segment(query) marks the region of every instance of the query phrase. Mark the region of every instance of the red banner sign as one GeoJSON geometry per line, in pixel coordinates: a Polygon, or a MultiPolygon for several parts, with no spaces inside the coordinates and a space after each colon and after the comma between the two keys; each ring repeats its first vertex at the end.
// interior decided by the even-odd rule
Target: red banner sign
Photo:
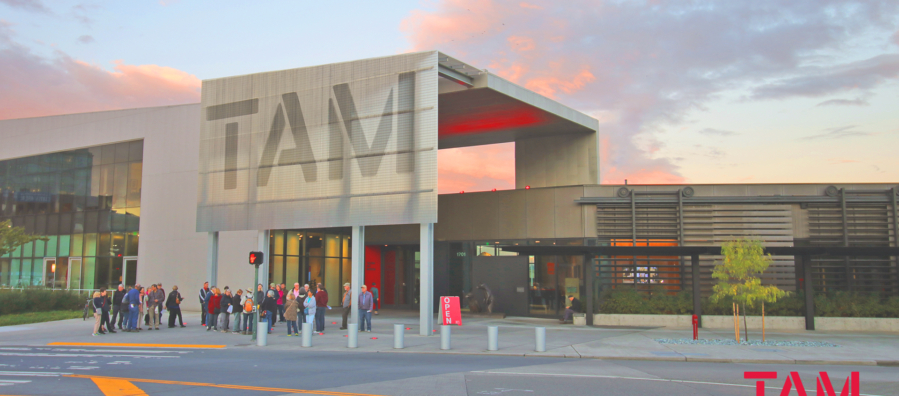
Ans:
{"type": "Polygon", "coordinates": [[[460,301],[458,296],[444,296],[440,297],[441,311],[441,325],[455,325],[462,326],[461,320],[460,301]]]}

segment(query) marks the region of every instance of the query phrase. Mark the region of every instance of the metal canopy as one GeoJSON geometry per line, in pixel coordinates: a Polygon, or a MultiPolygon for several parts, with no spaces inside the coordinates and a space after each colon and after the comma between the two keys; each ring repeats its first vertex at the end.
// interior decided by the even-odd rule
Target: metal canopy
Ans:
{"type": "Polygon", "coordinates": [[[445,83],[441,83],[438,98],[439,136],[438,145],[440,149],[510,142],[533,137],[572,134],[594,134],[598,128],[597,120],[549,98],[513,83],[487,71],[480,69],[439,52],[438,57],[438,75],[445,83]]]}
{"type": "MultiPolygon", "coordinates": [[[[681,256],[704,255],[721,255],[721,246],[504,246],[502,251],[516,252],[528,255],[593,255],[616,256],[681,256]]],[[[821,255],[842,256],[899,256],[899,247],[764,247],[765,252],[774,255],[811,256],[821,255]]]]}

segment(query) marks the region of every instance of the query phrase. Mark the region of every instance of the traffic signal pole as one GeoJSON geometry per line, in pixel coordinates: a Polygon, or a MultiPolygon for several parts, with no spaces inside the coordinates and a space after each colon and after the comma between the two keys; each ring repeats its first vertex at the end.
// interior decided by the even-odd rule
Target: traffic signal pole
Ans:
{"type": "MultiPolygon", "coordinates": [[[[253,300],[254,310],[254,314],[252,315],[253,321],[253,327],[252,340],[254,341],[257,339],[259,318],[258,305],[255,300],[256,290],[251,291],[253,300]]],[[[259,275],[259,266],[257,263],[254,267],[254,273],[255,277],[254,279],[253,288],[257,288],[259,275]]]]}

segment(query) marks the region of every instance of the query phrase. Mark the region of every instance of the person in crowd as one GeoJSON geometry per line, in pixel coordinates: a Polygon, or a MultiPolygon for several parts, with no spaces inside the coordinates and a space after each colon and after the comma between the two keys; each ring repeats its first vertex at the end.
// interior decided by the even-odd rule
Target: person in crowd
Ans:
{"type": "MultiPolygon", "coordinates": [[[[143,300],[144,304],[143,305],[144,311],[143,315],[144,325],[150,326],[150,312],[148,308],[150,300],[149,296],[152,289],[155,289],[155,283],[150,287],[143,291],[143,300]]],[[[151,328],[148,330],[152,330],[151,328]]]]}
{"type": "Polygon", "coordinates": [[[230,332],[229,321],[230,317],[230,313],[228,312],[232,305],[233,301],[231,292],[229,287],[225,286],[223,295],[222,296],[220,302],[219,327],[221,332],[226,333],[230,332]]]}
{"type": "Polygon", "coordinates": [[[283,322],[285,321],[284,314],[285,308],[284,310],[284,306],[285,298],[284,297],[286,293],[282,285],[277,285],[276,288],[277,298],[276,302],[278,306],[279,321],[283,322]]]}
{"type": "Polygon", "coordinates": [[[206,303],[210,292],[209,286],[209,282],[204,282],[203,286],[199,292],[199,301],[201,305],[201,325],[206,326],[207,311],[208,311],[206,303]]]}
{"type": "Polygon", "coordinates": [[[287,293],[286,298],[286,302],[284,306],[284,316],[286,320],[288,337],[292,336],[299,335],[297,324],[297,311],[299,306],[293,293],[287,293]]]}
{"type": "Polygon", "coordinates": [[[272,326],[277,323],[278,319],[279,311],[277,307],[278,306],[277,301],[279,295],[276,289],[276,285],[274,283],[270,283],[268,291],[270,291],[274,293],[274,299],[276,308],[273,314],[273,319],[271,322],[272,326]]]}
{"type": "Polygon", "coordinates": [[[351,313],[351,290],[350,292],[351,284],[349,283],[344,283],[344,289],[345,291],[343,295],[342,302],[343,311],[342,314],[342,325],[339,330],[346,330],[347,328],[348,318],[351,313]]]}
{"type": "Polygon", "coordinates": [[[139,324],[141,300],[140,284],[137,284],[129,290],[125,297],[128,301],[129,320],[128,321],[128,332],[135,332],[139,331],[139,324]]]}
{"type": "Polygon", "coordinates": [[[127,298],[125,297],[132,288],[126,288],[124,291],[124,295],[121,302],[120,311],[122,318],[123,316],[122,323],[122,331],[126,333],[129,329],[130,317],[130,305],[127,301],[127,298]]]}
{"type": "Polygon", "coordinates": [[[169,313],[168,320],[168,328],[175,328],[175,321],[176,315],[181,328],[186,327],[183,322],[183,319],[181,315],[180,304],[182,300],[182,297],[178,291],[178,286],[174,285],[166,300],[165,305],[169,313]]]}
{"type": "Polygon", "coordinates": [[[565,323],[573,319],[573,314],[581,312],[581,302],[576,298],[572,295],[568,296],[569,303],[565,304],[566,306],[563,317],[560,321],[560,323],[565,323]]]}
{"type": "Polygon", "coordinates": [[[251,287],[246,289],[246,291],[242,298],[241,303],[243,310],[244,327],[242,329],[241,334],[245,335],[252,334],[253,330],[254,317],[256,306],[253,297],[254,294],[251,287]]]}
{"type": "Polygon", "coordinates": [[[314,323],[316,311],[317,306],[315,297],[313,292],[314,291],[310,290],[307,292],[307,296],[304,302],[304,306],[305,322],[309,324],[308,328],[311,329],[314,323]]]}
{"type": "Polygon", "coordinates": [[[241,302],[242,300],[243,290],[238,288],[236,292],[232,298],[231,317],[232,327],[232,334],[239,334],[242,330],[241,323],[241,319],[243,315],[241,302]]]}
{"type": "Polygon", "coordinates": [[[138,309],[137,328],[139,330],[143,330],[141,326],[140,327],[141,320],[144,316],[145,307],[146,301],[146,290],[142,287],[138,287],[139,294],[138,299],[138,306],[137,311],[138,309]]]}
{"type": "Polygon", "coordinates": [[[207,332],[214,329],[218,331],[216,319],[220,311],[220,303],[222,296],[220,290],[214,286],[211,288],[211,292],[207,300],[207,313],[206,324],[207,332]]]}
{"type": "Polygon", "coordinates": [[[371,292],[373,295],[373,302],[374,314],[377,315],[379,314],[378,311],[380,308],[380,301],[379,290],[377,287],[376,283],[373,282],[372,285],[371,292]]]}
{"type": "Polygon", "coordinates": [[[291,292],[294,296],[295,299],[299,299],[303,292],[300,288],[300,287],[299,283],[295,283],[293,288],[291,291],[291,292]]]}
{"type": "Polygon", "coordinates": [[[103,297],[101,296],[101,292],[98,291],[93,293],[93,299],[92,304],[94,312],[95,323],[94,323],[92,336],[97,336],[101,334],[99,332],[101,323],[102,315],[103,297]]]}
{"type": "Polygon", "coordinates": [[[255,293],[254,300],[258,306],[260,304],[264,301],[266,295],[262,284],[258,284],[257,286],[257,290],[255,293]]]}
{"type": "Polygon", "coordinates": [[[118,329],[122,331],[122,323],[125,316],[126,316],[124,312],[122,312],[122,301],[125,295],[124,286],[121,284],[119,284],[116,291],[113,293],[111,309],[112,307],[112,314],[111,321],[114,327],[117,325],[118,329]]]}
{"type": "Polygon", "coordinates": [[[272,334],[274,316],[277,312],[276,295],[274,290],[268,290],[260,306],[263,315],[261,320],[267,323],[267,329],[269,334],[272,334]]]}
{"type": "Polygon", "coordinates": [[[315,294],[316,307],[315,316],[315,332],[324,333],[325,323],[325,314],[327,309],[329,309],[328,304],[328,294],[321,282],[316,285],[318,290],[315,294]]]}
{"type": "Polygon", "coordinates": [[[148,305],[150,308],[150,312],[153,328],[152,330],[159,330],[159,326],[161,321],[161,307],[165,302],[166,296],[161,288],[160,289],[158,284],[152,287],[148,297],[149,301],[148,305]]]}
{"type": "Polygon", "coordinates": [[[367,290],[367,286],[363,284],[361,287],[361,292],[359,298],[359,316],[360,324],[359,331],[364,331],[371,332],[371,321],[373,305],[373,295],[367,290]],[[367,324],[367,330],[366,327],[366,322],[367,324]]]}
{"type": "Polygon", "coordinates": [[[110,301],[110,297],[106,288],[101,288],[100,290],[103,301],[103,305],[101,315],[101,323],[100,334],[113,333],[117,333],[114,329],[113,322],[110,321],[110,310],[111,306],[110,301]]]}
{"type": "Polygon", "coordinates": [[[164,303],[164,301],[167,295],[166,295],[165,291],[162,286],[162,283],[157,283],[157,290],[161,293],[163,297],[163,301],[158,304],[157,309],[159,316],[159,323],[161,324],[162,319],[163,317],[162,315],[165,308],[164,303]]]}

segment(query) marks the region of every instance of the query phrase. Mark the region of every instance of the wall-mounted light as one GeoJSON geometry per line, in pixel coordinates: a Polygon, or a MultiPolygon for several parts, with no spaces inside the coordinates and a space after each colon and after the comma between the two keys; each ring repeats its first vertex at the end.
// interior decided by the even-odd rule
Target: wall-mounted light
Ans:
{"type": "Polygon", "coordinates": [[[52,264],[51,265],[51,272],[55,273],[56,268],[56,264],[54,263],[52,264]]]}

